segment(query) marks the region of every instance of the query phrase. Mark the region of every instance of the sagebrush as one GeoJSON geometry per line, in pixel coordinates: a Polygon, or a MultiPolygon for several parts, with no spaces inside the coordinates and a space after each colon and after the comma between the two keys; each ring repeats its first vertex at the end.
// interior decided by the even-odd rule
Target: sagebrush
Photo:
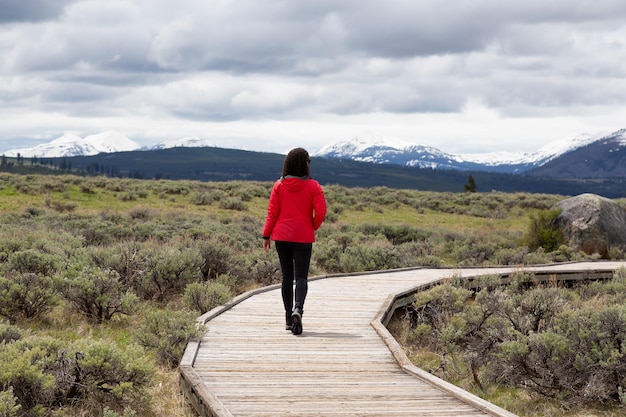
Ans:
{"type": "MultiPolygon", "coordinates": [[[[1,366],[0,404],[9,416],[53,415],[56,411],[72,415],[150,415],[161,399],[150,396],[154,367],[167,372],[177,364],[189,338],[198,337],[195,316],[249,289],[280,282],[280,267],[275,253],[265,254],[259,239],[272,182],[239,181],[208,183],[193,181],[143,180],[120,178],[0,174],[0,355],[8,361],[1,366]],[[82,378],[105,357],[120,371],[109,373],[106,387],[94,379],[90,386],[80,387],[71,377],[82,378]],[[127,380],[123,370],[133,367],[137,380],[127,380]]],[[[329,208],[328,219],[317,234],[310,275],[418,266],[517,265],[589,258],[566,248],[530,247],[521,239],[528,230],[529,219],[548,210],[563,197],[522,193],[439,193],[376,187],[369,189],[326,185],[325,190],[329,208]]],[[[186,411],[160,409],[162,414],[183,415],[186,411]]]]}

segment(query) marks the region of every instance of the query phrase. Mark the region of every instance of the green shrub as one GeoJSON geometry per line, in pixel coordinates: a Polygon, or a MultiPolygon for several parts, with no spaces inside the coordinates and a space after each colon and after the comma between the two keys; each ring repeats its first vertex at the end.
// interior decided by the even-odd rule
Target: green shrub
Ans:
{"type": "Polygon", "coordinates": [[[416,257],[411,265],[412,266],[419,266],[436,268],[442,266],[442,261],[439,257],[431,255],[426,255],[424,256],[416,257]]]}
{"type": "Polygon", "coordinates": [[[22,338],[22,333],[20,328],[5,321],[0,320],[0,344],[5,343],[10,343],[14,341],[18,340],[22,338]]]}
{"type": "Polygon", "coordinates": [[[353,232],[337,234],[319,243],[314,247],[313,258],[316,266],[328,273],[364,271],[390,269],[405,266],[406,258],[404,253],[392,245],[382,233],[380,228],[374,226],[373,230],[365,228],[365,232],[374,233],[373,237],[360,232],[353,232]]]}
{"type": "MultiPolygon", "coordinates": [[[[21,251],[25,249],[27,244],[23,239],[17,238],[6,238],[0,240],[0,262],[5,263],[8,261],[10,255],[11,255],[15,252],[21,251]]],[[[8,221],[4,217],[3,221],[8,221]]]]}
{"type": "Polygon", "coordinates": [[[159,310],[146,314],[143,325],[137,331],[136,338],[141,346],[154,350],[158,361],[165,366],[173,368],[177,366],[182,358],[187,342],[192,339],[198,338],[207,330],[202,326],[198,326],[195,317],[195,313],[190,311],[174,310],[169,307],[163,310],[159,310]]]}
{"type": "Polygon", "coordinates": [[[170,295],[183,293],[184,289],[189,283],[200,281],[202,276],[203,259],[198,249],[194,247],[159,246],[153,247],[143,254],[145,261],[145,273],[140,276],[141,280],[137,289],[138,294],[145,299],[154,299],[163,301],[170,295]]]}
{"type": "Polygon", "coordinates": [[[222,190],[216,189],[211,191],[209,195],[209,196],[212,201],[217,202],[221,201],[227,198],[228,197],[227,193],[222,190]]]}
{"type": "Polygon", "coordinates": [[[416,228],[411,226],[403,225],[398,226],[381,224],[364,224],[356,229],[366,235],[383,235],[394,245],[398,245],[409,242],[423,241],[432,233],[425,230],[416,228]]]}
{"type": "Polygon", "coordinates": [[[572,402],[588,402],[605,403],[619,400],[620,394],[618,388],[626,385],[626,354],[622,349],[626,341],[626,311],[623,306],[611,306],[606,308],[595,307],[569,311],[559,315],[557,322],[551,329],[540,333],[531,333],[528,338],[515,340],[505,344],[497,355],[498,363],[491,372],[498,380],[517,386],[523,386],[548,397],[559,398],[572,402]]]}
{"type": "Polygon", "coordinates": [[[254,253],[238,255],[235,259],[236,264],[231,269],[231,274],[237,277],[235,289],[243,290],[247,285],[260,286],[266,286],[280,282],[280,265],[277,257],[267,258],[254,253]]]}
{"type": "Polygon", "coordinates": [[[128,192],[121,193],[118,195],[118,199],[123,202],[136,201],[138,197],[137,196],[134,192],[130,191],[128,192]]]}
{"type": "Polygon", "coordinates": [[[537,265],[551,263],[553,259],[551,255],[546,252],[543,247],[540,247],[533,252],[527,253],[524,257],[524,265],[537,265]]]}
{"type": "Polygon", "coordinates": [[[209,205],[214,201],[210,193],[204,192],[196,192],[198,193],[194,193],[190,199],[191,203],[196,205],[203,206],[209,205]]]}
{"type": "Polygon", "coordinates": [[[127,225],[122,223],[117,223],[118,221],[122,222],[122,219],[103,219],[90,218],[86,219],[78,219],[67,224],[66,226],[72,228],[75,233],[83,237],[86,245],[92,246],[111,244],[119,240],[132,238],[133,229],[127,225]]]}
{"type": "Polygon", "coordinates": [[[18,403],[18,399],[13,396],[13,388],[9,386],[8,390],[0,391],[0,417],[17,417],[19,411],[21,407],[18,403]]]}
{"type": "Polygon", "coordinates": [[[492,242],[469,241],[464,244],[460,244],[454,249],[453,256],[454,261],[459,265],[464,265],[468,266],[477,265],[482,265],[488,262],[494,255],[496,251],[496,247],[492,242]]]}
{"type": "Polygon", "coordinates": [[[44,214],[44,210],[40,209],[42,208],[34,207],[28,207],[24,209],[24,212],[27,216],[34,217],[40,216],[44,214]]]}
{"type": "Polygon", "coordinates": [[[247,207],[245,203],[240,198],[228,197],[228,198],[221,200],[219,204],[219,207],[223,209],[239,211],[243,211],[247,210],[247,207]]]}
{"type": "Polygon", "coordinates": [[[58,299],[52,278],[32,273],[19,273],[14,276],[4,277],[0,277],[0,315],[7,317],[16,318],[20,315],[27,318],[31,318],[43,315],[52,309],[57,303],[58,299]]]}
{"type": "Polygon", "coordinates": [[[621,405],[624,397],[622,388],[626,383],[626,312],[623,293],[625,279],[619,270],[612,281],[606,285],[595,283],[570,289],[553,286],[536,286],[533,277],[522,273],[513,276],[509,286],[501,286],[496,279],[491,284],[487,281],[477,287],[475,296],[452,285],[465,284],[464,280],[452,280],[452,284],[443,284],[417,295],[412,307],[412,344],[432,349],[438,354],[451,357],[456,370],[465,367],[467,373],[481,386],[479,377],[493,384],[524,388],[571,405],[586,403],[621,405]]]}
{"type": "Polygon", "coordinates": [[[121,241],[109,246],[92,246],[87,248],[81,253],[74,253],[76,259],[73,263],[84,263],[88,264],[92,263],[105,270],[109,269],[117,272],[125,290],[131,289],[137,292],[141,285],[142,277],[146,272],[148,252],[145,251],[142,243],[134,241],[121,241]]]}
{"type": "Polygon", "coordinates": [[[496,250],[493,254],[493,263],[497,265],[520,265],[524,264],[524,259],[528,252],[527,248],[523,247],[521,248],[504,248],[496,250]]]}
{"type": "Polygon", "coordinates": [[[70,270],[60,282],[61,294],[75,309],[86,317],[90,322],[101,323],[106,320],[110,320],[114,315],[119,314],[129,315],[134,313],[137,307],[138,298],[132,291],[126,290],[117,271],[91,266],[82,266],[78,265],[76,270],[70,270]]]}
{"type": "Polygon", "coordinates": [[[419,316],[423,319],[420,321],[432,325],[436,328],[441,328],[445,323],[447,318],[463,310],[467,301],[472,295],[471,291],[453,286],[450,284],[445,283],[435,287],[428,291],[418,293],[415,300],[412,305],[415,310],[419,312],[419,316]]]}
{"type": "Polygon", "coordinates": [[[198,282],[189,284],[185,289],[183,299],[186,306],[191,309],[203,314],[218,306],[223,305],[231,299],[230,289],[225,285],[220,282],[198,282]]]}
{"type": "Polygon", "coordinates": [[[367,244],[360,244],[349,247],[340,259],[340,267],[342,272],[348,272],[367,271],[393,269],[399,267],[398,256],[397,252],[393,249],[392,245],[385,242],[377,241],[373,241],[367,244]]]}
{"type": "Polygon", "coordinates": [[[130,211],[129,215],[131,219],[138,220],[149,220],[157,216],[157,214],[156,210],[148,208],[149,207],[139,207],[130,211]]]}
{"type": "MultiPolygon", "coordinates": [[[[155,371],[143,349],[135,344],[122,349],[111,343],[105,342],[83,342],[79,341],[72,347],[75,352],[77,378],[71,382],[80,398],[90,398],[105,404],[131,404],[147,394],[146,389],[152,381],[155,371]]],[[[70,361],[74,358],[67,357],[70,361]]]]}
{"type": "Polygon", "coordinates": [[[57,256],[45,253],[35,249],[28,249],[11,253],[8,257],[7,266],[7,271],[14,271],[20,273],[29,273],[38,274],[46,276],[53,276],[60,267],[61,261],[57,256]]]}
{"type": "Polygon", "coordinates": [[[106,404],[117,405],[132,404],[146,395],[146,389],[152,381],[155,369],[149,363],[144,351],[138,346],[134,345],[121,349],[110,343],[85,341],[65,342],[49,338],[39,337],[7,344],[0,344],[0,385],[12,387],[14,396],[21,407],[21,415],[30,416],[46,415],[46,409],[71,405],[78,400],[83,400],[85,404],[106,404]]]}
{"type": "Polygon", "coordinates": [[[39,346],[34,346],[21,340],[7,344],[0,344],[0,387],[12,387],[14,396],[21,407],[24,415],[33,416],[43,415],[46,406],[52,403],[55,396],[55,377],[44,371],[44,364],[48,362],[47,350],[39,346]]]}
{"type": "Polygon", "coordinates": [[[592,282],[585,286],[581,287],[580,292],[582,297],[586,299],[592,299],[598,297],[603,297],[612,304],[619,304],[626,305],[626,268],[620,268],[615,273],[612,279],[608,282],[592,282]]]}
{"type": "Polygon", "coordinates": [[[336,273],[341,272],[341,268],[340,263],[342,255],[342,246],[337,242],[330,239],[326,241],[317,243],[314,247],[312,258],[312,261],[321,269],[329,273],[336,273]]]}
{"type": "Polygon", "coordinates": [[[525,335],[544,331],[553,327],[555,319],[563,309],[576,306],[575,298],[571,292],[562,288],[548,288],[534,287],[520,294],[514,294],[502,308],[502,313],[510,322],[516,331],[520,332],[525,335]]]}
{"type": "Polygon", "coordinates": [[[162,192],[168,195],[188,195],[190,191],[188,184],[184,181],[168,181],[161,183],[162,187],[161,192],[162,192]]]}
{"type": "Polygon", "coordinates": [[[215,279],[219,276],[229,273],[231,267],[234,261],[233,256],[233,250],[226,245],[216,239],[209,239],[198,244],[198,248],[203,261],[203,264],[201,268],[203,279],[215,279]]]}
{"type": "Polygon", "coordinates": [[[624,248],[616,247],[610,247],[608,250],[608,259],[618,260],[620,259],[624,259],[625,255],[625,253],[624,248]]]}
{"type": "Polygon", "coordinates": [[[521,241],[528,246],[531,250],[535,250],[541,247],[547,252],[551,252],[556,250],[562,245],[566,243],[562,229],[557,225],[556,220],[561,212],[560,208],[540,211],[530,216],[530,223],[526,234],[521,241]]]}

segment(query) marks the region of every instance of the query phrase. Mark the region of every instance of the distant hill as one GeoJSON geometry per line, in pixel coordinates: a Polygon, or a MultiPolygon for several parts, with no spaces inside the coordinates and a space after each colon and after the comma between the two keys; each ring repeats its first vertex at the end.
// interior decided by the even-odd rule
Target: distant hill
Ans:
{"type": "MultiPolygon", "coordinates": [[[[586,161],[591,169],[580,171],[570,168],[578,174],[570,178],[578,178],[592,172],[594,177],[624,177],[618,165],[612,166],[604,165],[604,169],[594,169],[593,165],[616,157],[602,152],[615,152],[617,148],[626,146],[626,130],[622,129],[610,135],[591,135],[585,134],[548,143],[535,152],[529,153],[497,152],[459,155],[449,154],[432,147],[401,141],[390,137],[376,136],[361,136],[328,145],[316,152],[313,156],[326,158],[347,160],[442,170],[454,170],[472,172],[486,172],[519,174],[537,169],[553,161],[557,162],[563,158],[565,166],[569,163],[566,155],[585,147],[612,141],[615,145],[615,150],[596,146],[593,156],[597,161],[586,161]]],[[[210,140],[192,137],[169,140],[150,147],[141,147],[123,134],[113,131],[109,131],[82,138],[72,134],[67,134],[48,143],[29,148],[13,149],[3,153],[8,157],[40,158],[91,156],[103,153],[161,150],[173,148],[199,148],[214,147],[210,140]]],[[[538,170],[536,175],[551,176],[554,171],[561,177],[567,177],[565,168],[557,171],[551,170],[538,170]]]]}
{"type": "Polygon", "coordinates": [[[370,137],[359,137],[329,145],[318,151],[315,155],[327,158],[345,159],[383,164],[392,164],[425,168],[470,171],[481,171],[519,174],[531,170],[574,150],[601,139],[605,135],[580,135],[576,137],[550,142],[535,152],[529,153],[495,152],[489,153],[457,155],[445,153],[433,147],[403,143],[391,138],[374,136],[370,137]]]}
{"type": "MultiPolygon", "coordinates": [[[[624,179],[607,179],[599,181],[553,179],[540,176],[452,170],[438,170],[389,164],[379,164],[339,159],[313,157],[311,167],[312,175],[323,184],[336,184],[351,187],[362,187],[385,186],[392,188],[405,188],[429,191],[440,191],[463,192],[470,174],[474,179],[479,192],[499,191],[506,192],[522,192],[575,195],[587,192],[593,192],[609,198],[626,197],[624,179]]],[[[187,179],[203,181],[226,181],[230,180],[271,181],[278,179],[281,173],[284,155],[231,149],[204,147],[194,148],[177,147],[166,149],[134,151],[42,160],[44,164],[55,164],[73,172],[86,175],[101,175],[148,179],[187,179]]]]}
{"type": "Polygon", "coordinates": [[[580,179],[585,178],[589,179],[608,178],[626,178],[626,129],[622,129],[608,136],[562,155],[558,158],[550,161],[528,172],[530,175],[557,178],[580,179]]]}

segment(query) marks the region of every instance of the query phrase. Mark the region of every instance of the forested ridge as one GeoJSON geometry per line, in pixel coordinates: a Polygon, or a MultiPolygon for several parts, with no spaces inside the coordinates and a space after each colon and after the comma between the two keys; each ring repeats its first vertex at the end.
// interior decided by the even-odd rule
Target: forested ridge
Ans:
{"type": "MultiPolygon", "coordinates": [[[[208,147],[198,148],[179,147],[159,150],[123,152],[64,158],[22,158],[18,160],[3,159],[0,169],[9,172],[57,173],[61,171],[79,175],[117,177],[121,178],[217,181],[245,180],[250,181],[273,181],[279,177],[284,155],[240,150],[208,147]]],[[[510,174],[417,168],[388,164],[377,164],[336,159],[313,158],[312,171],[314,177],[323,184],[335,184],[350,187],[366,187],[383,186],[399,189],[417,189],[425,191],[462,192],[470,174],[476,183],[477,192],[521,192],[574,195],[590,192],[613,198],[626,196],[626,184],[624,178],[592,179],[558,179],[522,174],[510,174]]]]}

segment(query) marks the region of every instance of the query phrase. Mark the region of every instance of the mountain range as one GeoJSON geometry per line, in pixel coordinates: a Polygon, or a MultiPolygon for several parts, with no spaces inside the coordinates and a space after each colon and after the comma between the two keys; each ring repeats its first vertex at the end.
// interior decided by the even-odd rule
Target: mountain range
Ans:
{"type": "Polygon", "coordinates": [[[208,147],[213,146],[208,139],[184,138],[162,142],[152,147],[143,147],[138,144],[119,132],[113,131],[107,131],[100,133],[87,136],[84,138],[71,133],[67,133],[60,137],[48,143],[38,145],[34,147],[14,149],[3,152],[6,157],[16,157],[19,155],[26,158],[58,158],[96,155],[102,153],[109,153],[124,152],[142,150],[152,150],[167,149],[177,147],[208,147]]]}
{"type": "Polygon", "coordinates": [[[68,133],[48,143],[29,148],[22,148],[9,150],[3,153],[8,157],[16,157],[19,155],[23,157],[30,158],[34,157],[41,158],[52,158],[95,155],[101,153],[125,152],[126,151],[138,150],[140,146],[126,136],[115,131],[106,131],[101,133],[92,135],[82,138],[74,134],[68,133]]]}
{"type": "Polygon", "coordinates": [[[579,149],[598,144],[614,143],[614,150],[626,147],[626,128],[608,135],[583,135],[570,139],[566,139],[549,143],[534,153],[508,153],[504,152],[494,153],[454,155],[443,152],[435,148],[421,145],[401,144],[390,145],[383,137],[356,137],[350,140],[329,145],[319,150],[315,155],[321,157],[347,159],[380,164],[387,163],[413,167],[467,171],[476,171],[510,173],[522,173],[536,169],[579,149]]]}
{"type": "MultiPolygon", "coordinates": [[[[534,153],[490,153],[455,155],[446,153],[433,147],[400,142],[392,138],[376,136],[363,136],[327,145],[312,156],[329,159],[337,159],[431,169],[519,174],[524,173],[551,177],[566,178],[626,177],[626,129],[622,129],[607,135],[581,135],[577,137],[549,143],[534,153]]],[[[82,138],[73,134],[66,134],[48,143],[29,148],[14,149],[5,152],[4,156],[15,157],[19,154],[23,157],[52,158],[88,156],[104,153],[157,150],[176,148],[207,147],[216,147],[205,139],[185,138],[163,142],[151,147],[142,147],[121,133],[112,130],[82,138]]]]}

